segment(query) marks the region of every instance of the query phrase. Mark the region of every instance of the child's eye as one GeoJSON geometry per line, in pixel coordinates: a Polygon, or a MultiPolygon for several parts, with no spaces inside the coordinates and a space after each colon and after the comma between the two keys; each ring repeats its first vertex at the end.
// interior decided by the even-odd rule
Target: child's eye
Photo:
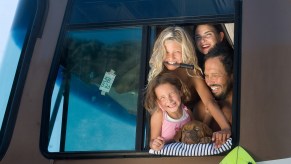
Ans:
{"type": "Polygon", "coordinates": [[[165,100],[165,97],[161,97],[161,98],[158,99],[162,101],[165,100]]]}
{"type": "Polygon", "coordinates": [[[175,96],[176,94],[176,92],[172,92],[171,91],[170,96],[175,96]]]}

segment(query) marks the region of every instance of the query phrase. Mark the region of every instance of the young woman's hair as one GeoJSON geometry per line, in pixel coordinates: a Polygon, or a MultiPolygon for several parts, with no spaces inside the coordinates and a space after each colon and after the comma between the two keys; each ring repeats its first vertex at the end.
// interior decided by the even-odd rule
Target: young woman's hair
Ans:
{"type": "Polygon", "coordinates": [[[191,64],[195,66],[194,67],[193,76],[200,75],[202,74],[202,71],[198,64],[196,53],[194,47],[193,41],[191,37],[189,35],[183,28],[175,26],[170,26],[163,30],[155,42],[152,54],[149,62],[150,68],[150,69],[148,77],[148,82],[149,82],[155,77],[163,71],[164,67],[163,61],[165,57],[166,52],[164,44],[166,40],[174,40],[181,44],[182,50],[182,62],[187,64],[191,64]]]}
{"type": "MultiPolygon", "coordinates": [[[[198,24],[194,26],[194,31],[193,29],[194,33],[195,33],[195,32],[198,27],[199,26],[204,25],[208,26],[211,30],[215,30],[212,32],[216,33],[214,34],[217,35],[221,32],[225,32],[224,31],[221,24],[209,23],[200,23],[202,24],[198,24]]],[[[194,37],[195,39],[195,34],[194,37]]]]}
{"type": "Polygon", "coordinates": [[[191,95],[189,90],[185,84],[175,75],[172,73],[162,73],[153,78],[149,83],[146,90],[144,102],[144,106],[149,112],[151,115],[157,108],[157,103],[156,105],[157,97],[155,93],[155,89],[160,85],[163,84],[170,84],[177,88],[182,93],[181,100],[183,103],[189,101],[190,101],[190,97],[191,95]]]}

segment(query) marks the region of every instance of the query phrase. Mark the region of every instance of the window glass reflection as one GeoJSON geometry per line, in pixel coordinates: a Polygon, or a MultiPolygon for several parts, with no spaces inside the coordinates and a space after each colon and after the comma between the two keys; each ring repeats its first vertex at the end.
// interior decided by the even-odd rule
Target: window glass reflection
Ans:
{"type": "Polygon", "coordinates": [[[57,79],[63,79],[55,82],[55,88],[58,88],[53,95],[51,109],[51,121],[55,121],[55,123],[50,122],[50,129],[54,129],[58,125],[62,124],[63,130],[52,131],[50,145],[52,151],[83,151],[124,150],[135,150],[136,130],[136,122],[138,95],[141,49],[141,28],[125,28],[123,29],[89,30],[87,31],[72,31],[68,32],[61,62],[62,65],[57,79]],[[57,113],[61,113],[63,119],[56,119],[58,114],[53,115],[54,111],[63,107],[63,111],[59,109],[57,113]],[[57,94],[60,90],[62,94],[62,101],[58,101],[57,94]],[[60,147],[58,150],[58,142],[60,142],[60,147]],[[54,107],[57,102],[59,107],[54,107]],[[61,87],[63,83],[65,87],[61,87]],[[52,142],[53,138],[56,141],[52,142]]]}
{"type": "MultiPolygon", "coordinates": [[[[7,106],[8,104],[9,98],[14,101],[17,99],[12,87],[18,85],[23,81],[20,82],[15,80],[20,76],[16,74],[18,65],[24,61],[24,57],[20,60],[23,51],[23,56],[25,55],[23,49],[26,38],[29,36],[30,32],[31,25],[36,13],[37,3],[34,2],[36,1],[26,0],[21,1],[17,0],[13,0],[9,1],[0,1],[0,22],[1,26],[0,31],[0,85],[0,125],[5,124],[3,121],[7,108],[11,108],[7,106]]],[[[19,67],[18,74],[25,72],[26,70],[22,70],[19,67]]],[[[16,101],[12,103],[17,103],[16,101]]]]}
{"type": "Polygon", "coordinates": [[[18,2],[18,0],[13,0],[9,1],[1,1],[0,4],[0,20],[1,24],[0,33],[1,38],[0,39],[0,94],[0,125],[1,127],[2,123],[9,96],[13,81],[16,70],[17,64],[20,56],[20,52],[21,50],[15,43],[12,37],[11,32],[12,25],[14,18],[18,2]],[[7,10],[7,6],[9,6],[9,10],[7,10]]]}

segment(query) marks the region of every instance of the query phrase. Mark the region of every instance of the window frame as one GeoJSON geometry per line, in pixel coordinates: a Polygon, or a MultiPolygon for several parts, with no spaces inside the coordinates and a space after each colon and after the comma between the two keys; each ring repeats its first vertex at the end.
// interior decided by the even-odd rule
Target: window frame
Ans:
{"type": "MultiPolygon", "coordinates": [[[[235,76],[234,93],[233,109],[237,109],[237,111],[233,112],[233,124],[232,129],[233,133],[232,137],[234,146],[238,144],[239,128],[239,95],[240,91],[239,90],[240,86],[239,81],[240,74],[237,72],[241,69],[239,64],[240,60],[237,56],[240,51],[236,50],[239,46],[238,38],[240,38],[238,32],[239,20],[234,17],[238,15],[237,10],[235,15],[204,16],[197,17],[194,16],[181,19],[165,19],[130,22],[126,21],[122,22],[97,23],[83,24],[69,24],[71,6],[73,5],[72,1],[69,1],[67,7],[59,38],[52,63],[46,87],[44,96],[40,143],[40,148],[42,153],[46,158],[53,159],[60,159],[101,158],[113,158],[120,157],[124,158],[133,157],[159,157],[148,154],[148,150],[143,150],[143,146],[149,142],[149,136],[147,136],[146,143],[143,143],[145,134],[143,129],[149,130],[149,126],[141,121],[137,121],[137,129],[141,129],[136,136],[139,140],[136,140],[136,151],[100,152],[89,151],[83,152],[48,152],[47,148],[48,146],[48,135],[50,110],[52,90],[53,90],[56,77],[60,63],[60,48],[64,41],[66,33],[71,30],[102,29],[120,27],[143,26],[142,53],[141,60],[144,67],[141,66],[140,87],[139,99],[140,103],[143,98],[142,88],[146,85],[147,74],[149,70],[149,66],[148,62],[150,57],[150,53],[152,48],[151,37],[151,27],[170,25],[177,25],[181,26],[194,25],[200,23],[235,23],[234,45],[235,53],[234,65],[235,66],[234,73],[238,76],[235,76]]],[[[138,108],[137,120],[149,121],[149,114],[145,111],[141,105],[138,108]]]]}

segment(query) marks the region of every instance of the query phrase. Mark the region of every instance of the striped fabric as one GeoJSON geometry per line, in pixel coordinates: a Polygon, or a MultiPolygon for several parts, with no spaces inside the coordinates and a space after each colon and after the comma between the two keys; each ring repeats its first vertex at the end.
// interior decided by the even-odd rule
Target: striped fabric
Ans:
{"type": "Polygon", "coordinates": [[[165,145],[164,148],[158,151],[151,149],[149,151],[150,154],[160,155],[171,156],[201,156],[216,155],[231,149],[232,144],[232,140],[230,137],[225,144],[224,144],[219,148],[214,148],[214,143],[204,144],[185,144],[180,142],[172,143],[165,145]]]}

